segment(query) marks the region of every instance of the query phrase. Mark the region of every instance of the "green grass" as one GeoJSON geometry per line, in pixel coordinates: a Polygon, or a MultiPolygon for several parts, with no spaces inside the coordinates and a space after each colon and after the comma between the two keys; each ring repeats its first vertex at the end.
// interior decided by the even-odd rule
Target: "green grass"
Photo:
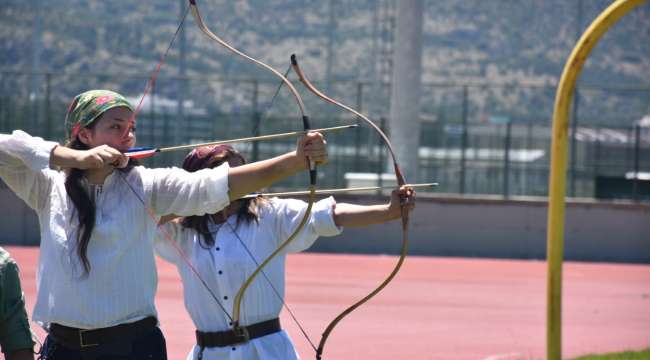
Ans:
{"type": "Polygon", "coordinates": [[[577,357],[570,360],[650,360],[650,349],[641,351],[627,351],[619,353],[614,353],[599,355],[586,355],[577,357]]]}

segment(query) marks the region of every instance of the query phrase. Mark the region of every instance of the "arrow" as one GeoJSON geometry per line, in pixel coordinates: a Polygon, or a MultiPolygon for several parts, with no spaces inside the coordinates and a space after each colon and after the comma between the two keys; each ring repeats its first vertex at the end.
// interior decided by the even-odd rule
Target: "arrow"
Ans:
{"type": "MultiPolygon", "coordinates": [[[[396,186],[374,186],[372,187],[356,187],[350,188],[328,189],[316,190],[315,194],[330,194],[351,192],[362,191],[374,191],[384,189],[394,189],[396,186]]],[[[274,197],[291,196],[296,196],[307,195],[311,192],[307,191],[294,191],[292,192],[286,192],[264,193],[255,193],[247,195],[241,198],[245,199],[254,198],[260,196],[274,197]]],[[[407,184],[403,186],[414,188],[430,188],[437,187],[440,183],[435,182],[433,183],[407,184]]]]}
{"type": "Polygon", "coordinates": [[[300,136],[305,134],[308,132],[329,132],[359,127],[356,123],[351,125],[348,125],[324,128],[317,129],[306,131],[297,131],[251,137],[247,137],[227,140],[185,145],[161,148],[143,147],[137,147],[129,149],[125,154],[127,156],[134,159],[138,159],[151,157],[158,153],[191,149],[203,146],[214,145],[219,145],[244,142],[271,140],[295,136],[300,136]]]}

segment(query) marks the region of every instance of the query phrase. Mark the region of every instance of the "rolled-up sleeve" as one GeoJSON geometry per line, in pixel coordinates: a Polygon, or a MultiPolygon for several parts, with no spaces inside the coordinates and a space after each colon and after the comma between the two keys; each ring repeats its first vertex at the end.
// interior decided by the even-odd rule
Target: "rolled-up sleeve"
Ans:
{"type": "Polygon", "coordinates": [[[229,198],[228,173],[229,167],[227,163],[213,169],[204,169],[191,173],[179,168],[146,169],[150,174],[146,178],[152,180],[149,187],[151,207],[156,214],[163,215],[174,214],[182,216],[202,215],[208,213],[215,213],[221,210],[229,204],[229,198]]]}
{"type": "MultiPolygon", "coordinates": [[[[312,210],[307,223],[297,236],[293,239],[287,247],[286,252],[290,253],[303,251],[312,246],[316,239],[320,236],[326,237],[339,235],[344,228],[336,226],[334,219],[334,210],[336,203],[333,197],[328,197],[317,202],[313,205],[312,210]]],[[[291,199],[272,199],[271,203],[276,213],[276,223],[279,245],[284,241],[295,231],[303,217],[308,205],[305,201],[291,199]]]]}
{"type": "Polygon", "coordinates": [[[18,270],[17,266],[13,261],[0,259],[0,346],[3,353],[26,349],[32,349],[34,344],[27,317],[23,293],[21,289],[18,270]]]}
{"type": "Polygon", "coordinates": [[[33,137],[23,131],[17,130],[10,134],[0,134],[0,178],[22,199],[32,208],[39,209],[49,195],[50,181],[46,173],[49,168],[51,150],[59,143],[47,141],[37,137],[33,137]]]}

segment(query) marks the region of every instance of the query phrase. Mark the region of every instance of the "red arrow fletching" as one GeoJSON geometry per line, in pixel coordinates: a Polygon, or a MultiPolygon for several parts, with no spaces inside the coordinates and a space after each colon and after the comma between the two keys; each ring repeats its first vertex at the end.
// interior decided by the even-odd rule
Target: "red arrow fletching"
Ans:
{"type": "Polygon", "coordinates": [[[125,155],[133,159],[139,159],[151,157],[158,151],[155,149],[147,149],[145,150],[140,150],[136,151],[126,152],[125,155]]]}

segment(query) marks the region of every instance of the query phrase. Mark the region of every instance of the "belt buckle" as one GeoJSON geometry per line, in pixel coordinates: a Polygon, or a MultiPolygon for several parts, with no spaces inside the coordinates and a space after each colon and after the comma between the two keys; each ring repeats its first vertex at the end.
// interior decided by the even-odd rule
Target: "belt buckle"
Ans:
{"type": "Polygon", "coordinates": [[[238,327],[240,326],[233,328],[233,331],[235,335],[236,343],[244,343],[249,341],[250,340],[250,336],[247,328],[245,327],[238,327]]]}
{"type": "Polygon", "coordinates": [[[79,329],[79,340],[80,346],[81,348],[85,348],[99,345],[98,343],[86,344],[84,342],[83,334],[92,330],[83,329],[79,329]]]}

